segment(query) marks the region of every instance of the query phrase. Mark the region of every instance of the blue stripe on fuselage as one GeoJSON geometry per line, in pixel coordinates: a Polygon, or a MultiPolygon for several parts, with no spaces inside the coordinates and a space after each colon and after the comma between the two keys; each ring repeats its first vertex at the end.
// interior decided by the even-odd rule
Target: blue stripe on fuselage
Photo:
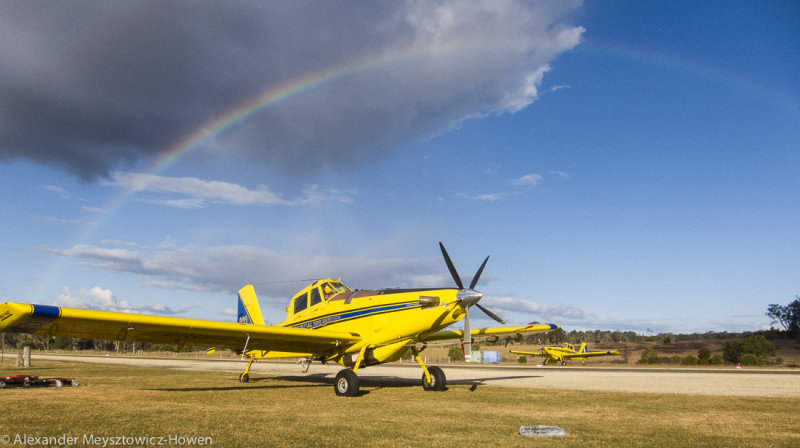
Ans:
{"type": "Polygon", "coordinates": [[[421,306],[415,301],[406,303],[393,305],[381,306],[326,316],[316,319],[297,324],[291,325],[291,327],[298,328],[317,328],[325,326],[332,323],[362,317],[369,315],[403,310],[421,306]]]}

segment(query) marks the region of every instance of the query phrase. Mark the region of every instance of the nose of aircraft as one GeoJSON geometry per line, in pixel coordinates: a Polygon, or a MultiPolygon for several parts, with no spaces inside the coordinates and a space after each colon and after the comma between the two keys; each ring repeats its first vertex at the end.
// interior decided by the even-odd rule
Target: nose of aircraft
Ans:
{"type": "Polygon", "coordinates": [[[457,302],[465,308],[476,304],[484,295],[478,291],[471,289],[460,289],[457,294],[457,302]]]}
{"type": "Polygon", "coordinates": [[[501,324],[505,324],[502,318],[498,316],[478,303],[482,297],[482,293],[472,289],[476,286],[489,258],[488,256],[486,257],[470,283],[469,288],[465,288],[459,275],[441,241],[439,245],[448,268],[458,288],[457,299],[458,303],[463,307],[466,313],[465,325],[468,325],[469,309],[472,305],[476,306],[482,311],[490,317],[501,324]]]}

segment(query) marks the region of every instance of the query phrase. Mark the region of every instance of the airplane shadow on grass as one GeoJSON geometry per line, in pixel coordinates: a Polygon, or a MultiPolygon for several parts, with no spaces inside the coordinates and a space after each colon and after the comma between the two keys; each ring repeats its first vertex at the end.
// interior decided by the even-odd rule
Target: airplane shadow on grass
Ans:
{"type": "MultiPolygon", "coordinates": [[[[331,374],[325,373],[307,375],[270,377],[268,376],[251,378],[249,383],[245,384],[240,383],[230,386],[173,388],[161,388],[152,390],[176,392],[216,391],[233,390],[278,389],[321,387],[329,387],[333,385],[335,380],[331,374]],[[304,384],[271,384],[256,385],[252,383],[264,383],[271,381],[278,381],[304,384]]],[[[384,376],[363,376],[359,378],[361,387],[372,388],[376,390],[387,388],[399,388],[420,387],[421,379],[414,379],[384,376]]],[[[446,385],[455,386],[470,385],[470,391],[475,391],[479,386],[483,386],[492,381],[531,378],[540,378],[540,375],[532,376],[517,375],[513,376],[465,379],[459,380],[448,380],[446,385]]],[[[367,395],[371,391],[362,389],[358,396],[367,395]]]]}

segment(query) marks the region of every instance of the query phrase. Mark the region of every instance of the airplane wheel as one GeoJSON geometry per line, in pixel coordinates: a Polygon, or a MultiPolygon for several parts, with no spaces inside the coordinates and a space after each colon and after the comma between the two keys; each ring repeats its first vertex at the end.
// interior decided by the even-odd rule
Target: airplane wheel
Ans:
{"type": "Polygon", "coordinates": [[[353,397],[358,395],[360,386],[359,385],[359,379],[356,373],[348,369],[342,369],[336,376],[334,387],[337,396],[346,396],[353,397]]]}
{"type": "Polygon", "coordinates": [[[562,361],[561,364],[562,366],[566,366],[566,361],[562,361]]]}
{"type": "Polygon", "coordinates": [[[432,366],[427,369],[432,380],[429,384],[423,371],[422,380],[424,390],[431,391],[444,391],[446,387],[446,377],[442,369],[436,366],[432,366]]]}
{"type": "Polygon", "coordinates": [[[239,381],[243,383],[248,383],[250,379],[249,374],[244,373],[240,375],[240,377],[239,381]]]}

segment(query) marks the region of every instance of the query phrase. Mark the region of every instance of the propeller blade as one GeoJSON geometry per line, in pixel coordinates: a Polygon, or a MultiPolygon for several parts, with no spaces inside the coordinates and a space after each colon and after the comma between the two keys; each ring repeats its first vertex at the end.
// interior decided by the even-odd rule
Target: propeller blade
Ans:
{"type": "Polygon", "coordinates": [[[461,291],[464,287],[460,277],[453,264],[445,248],[441,242],[439,242],[440,247],[444,258],[448,268],[456,284],[461,291]]]}
{"type": "Polygon", "coordinates": [[[501,324],[506,324],[506,322],[501,318],[486,308],[481,305],[477,303],[475,305],[482,311],[490,317],[496,321],[501,324]]]}
{"type": "Polygon", "coordinates": [[[480,277],[488,261],[489,257],[490,256],[487,256],[473,278],[470,285],[469,289],[474,289],[477,284],[480,277]]]}
{"type": "Polygon", "coordinates": [[[464,328],[464,334],[462,344],[462,349],[464,353],[466,363],[471,361],[472,348],[471,345],[472,340],[471,335],[471,329],[469,311],[469,307],[465,307],[464,328]]]}

